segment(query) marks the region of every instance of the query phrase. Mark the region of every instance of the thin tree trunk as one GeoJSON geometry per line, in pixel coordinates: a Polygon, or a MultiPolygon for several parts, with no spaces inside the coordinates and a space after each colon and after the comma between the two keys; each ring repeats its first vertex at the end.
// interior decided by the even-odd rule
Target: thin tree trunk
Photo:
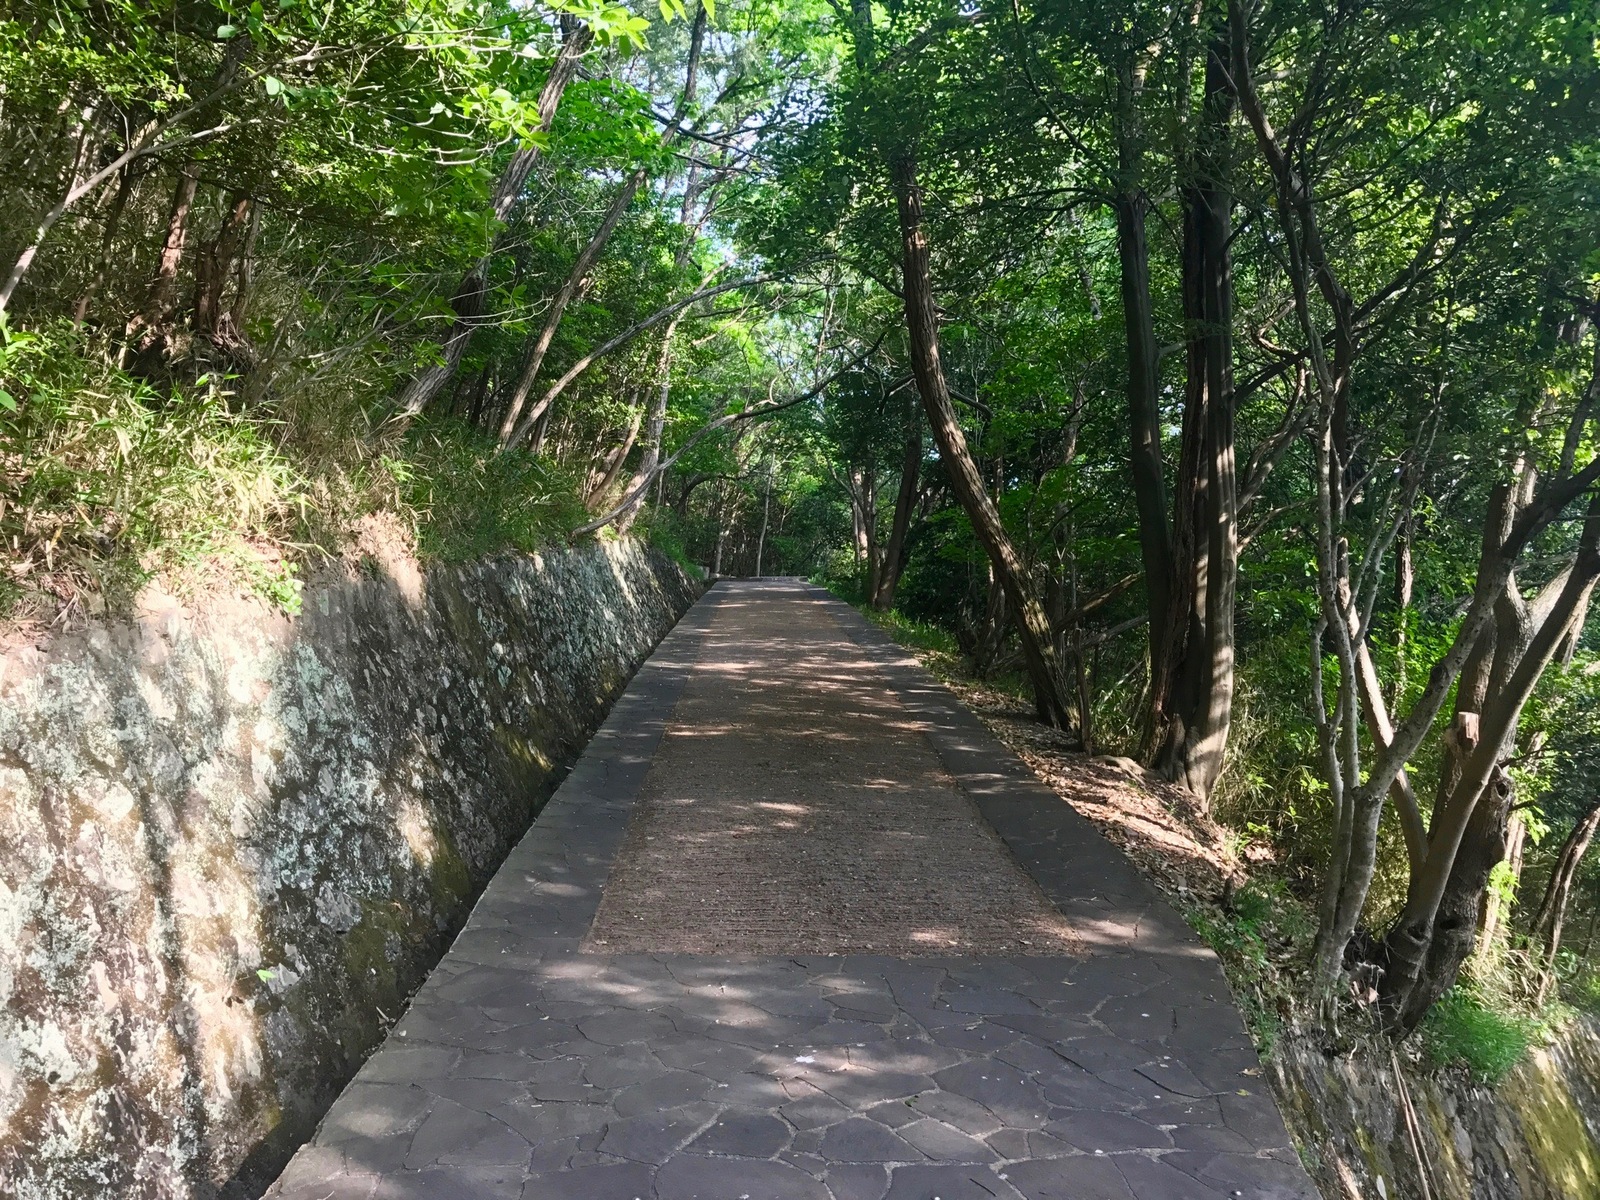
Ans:
{"type": "MultiPolygon", "coordinates": [[[[1415,516],[1412,505],[1408,503],[1402,516],[1396,549],[1394,582],[1395,616],[1394,648],[1395,668],[1389,695],[1389,704],[1392,709],[1398,709],[1405,695],[1407,683],[1408,628],[1415,584],[1415,572],[1412,547],[1415,533],[1415,516]]],[[[1401,483],[1402,490],[1407,492],[1410,479],[1403,477],[1401,483]]],[[[1421,469],[1408,463],[1406,473],[1421,469]]]]}
{"type": "Polygon", "coordinates": [[[259,203],[251,205],[250,221],[238,259],[235,296],[228,312],[228,320],[236,336],[242,341],[246,341],[245,323],[254,283],[254,265],[256,245],[259,237],[261,221],[261,207],[259,203]]]}
{"type": "Polygon", "coordinates": [[[517,445],[527,434],[533,425],[547,414],[555,399],[594,362],[663,320],[673,318],[696,302],[740,288],[769,281],[772,276],[753,276],[723,284],[707,287],[672,302],[633,325],[582,357],[557,379],[534,406],[524,416],[509,438],[501,443],[501,450],[508,450],[517,445]]]}
{"type": "Polygon", "coordinates": [[[991,563],[989,568],[984,610],[973,649],[973,672],[981,679],[989,679],[997,669],[1008,627],[1006,594],[991,563]]]}
{"type": "Polygon", "coordinates": [[[626,532],[637,515],[647,485],[655,475],[660,461],[670,390],[670,373],[672,358],[672,340],[680,322],[689,309],[684,306],[673,316],[664,334],[657,366],[658,382],[648,419],[643,452],[638,468],[625,489],[626,494],[637,494],[638,500],[617,516],[616,523],[619,532],[626,532]]]}
{"type": "Polygon", "coordinates": [[[170,324],[176,306],[177,278],[185,252],[189,222],[198,183],[198,168],[194,162],[186,162],[180,171],[168,214],[166,234],[156,270],[149,284],[141,310],[127,325],[126,336],[142,352],[164,343],[170,333],[170,324]]]}
{"type": "Polygon", "coordinates": [[[1016,624],[1040,720],[1059,728],[1067,728],[1069,713],[1048,620],[1030,584],[1023,564],[982,481],[957,418],[940,358],[936,314],[931,285],[928,244],[922,225],[922,199],[914,155],[907,149],[891,155],[903,252],[903,282],[912,367],[934,436],[953,488],[1000,580],[1016,619],[1016,624]]]}
{"type": "Polygon", "coordinates": [[[230,347],[237,339],[229,326],[230,313],[223,306],[225,289],[234,266],[234,260],[244,241],[249,224],[252,205],[249,196],[236,192],[230,199],[226,212],[216,235],[197,248],[193,302],[193,322],[196,335],[205,337],[221,348],[230,347]]]}
{"type": "Polygon", "coordinates": [[[208,110],[240,84],[240,65],[253,47],[253,38],[240,34],[230,42],[214,78],[212,90],[196,102],[148,124],[134,136],[121,154],[87,177],[75,178],[57,203],[40,218],[29,243],[18,256],[0,289],[0,312],[6,309],[55,225],[66,212],[101,183],[139,159],[155,153],[167,153],[220,134],[229,127],[225,124],[195,133],[173,137],[164,142],[159,140],[162,134],[208,110]]]}
{"type": "MultiPolygon", "coordinates": [[[[639,470],[624,491],[629,494],[638,488],[643,495],[642,487],[657,470],[660,460],[666,416],[670,397],[674,337],[689,308],[684,305],[673,315],[663,335],[657,370],[659,382],[654,404],[650,414],[645,447],[639,470]]],[[[674,270],[681,272],[688,263],[698,235],[698,226],[691,228],[690,219],[698,193],[696,169],[691,166],[685,180],[683,201],[680,211],[680,224],[685,231],[674,259],[674,270]]],[[[638,511],[636,504],[619,515],[616,524],[619,532],[626,532],[638,511]]]]}
{"type": "MultiPolygon", "coordinates": [[[[1485,897],[1477,935],[1476,953],[1481,961],[1490,961],[1497,955],[1508,902],[1504,892],[1492,889],[1485,897]]],[[[1526,825],[1514,816],[1507,824],[1507,846],[1505,860],[1509,867],[1510,885],[1513,896],[1520,881],[1524,863],[1526,840],[1526,825]]]]}
{"type": "Polygon", "coordinates": [[[771,463],[769,459],[767,466],[765,485],[762,521],[756,551],[754,577],[761,578],[763,571],[763,555],[770,515],[770,509],[772,478],[771,463]]]}
{"type": "Polygon", "coordinates": [[[723,552],[728,531],[727,516],[726,486],[719,484],[714,514],[716,534],[712,567],[712,575],[719,578],[722,573],[723,552]]]}
{"type": "Polygon", "coordinates": [[[81,327],[86,318],[89,306],[103,285],[112,263],[114,247],[122,216],[137,181],[137,176],[130,163],[120,171],[116,193],[106,216],[96,268],[74,309],[74,327],[81,327]]]}
{"type": "Polygon", "coordinates": [[[596,510],[613,488],[634,445],[642,422],[643,412],[636,393],[630,401],[630,415],[629,424],[622,440],[605,459],[599,477],[590,489],[586,498],[586,505],[591,512],[596,510]]]}
{"type": "MultiPolygon", "coordinates": [[[[498,180],[492,200],[492,217],[496,225],[489,252],[464,275],[452,295],[451,305],[454,315],[442,345],[442,362],[424,369],[403,388],[396,401],[401,414],[408,417],[418,414],[428,406],[454,374],[464,356],[482,311],[492,257],[502,231],[523,191],[542,150],[534,145],[517,150],[498,180]]],[[[562,46],[541,91],[537,106],[540,132],[549,132],[565,89],[575,75],[592,42],[592,31],[574,17],[562,16],[562,46]]]]}
{"type": "MultiPolygon", "coordinates": [[[[522,412],[566,310],[626,213],[637,193],[649,176],[649,166],[641,166],[631,174],[613,198],[597,229],[578,256],[552,303],[540,332],[529,346],[500,431],[502,446],[513,442],[522,412]]],[[[707,22],[707,14],[703,4],[697,11],[692,31],[684,85],[677,110],[661,135],[660,144],[664,147],[674,141],[696,95],[699,63],[707,22]]]]}
{"type": "Polygon", "coordinates": [[[1564,843],[1531,928],[1532,936],[1541,938],[1543,963],[1536,999],[1541,1004],[1546,1000],[1555,980],[1555,962],[1561,946],[1564,922],[1573,886],[1584,858],[1600,825],[1600,802],[1596,802],[1575,825],[1564,843]]]}
{"type": "Polygon", "coordinates": [[[1131,478],[1139,521],[1139,535],[1149,610],[1149,652],[1154,676],[1164,662],[1171,621],[1171,583],[1173,559],[1161,444],[1156,347],[1149,291],[1148,254],[1144,223],[1147,201],[1137,192],[1119,195],[1115,205],[1128,359],[1126,392],[1129,413],[1131,478]]]}
{"type": "Polygon", "coordinates": [[[869,595],[873,607],[881,612],[893,609],[899,581],[906,564],[911,522],[920,488],[923,451],[922,424],[912,399],[908,394],[904,415],[906,431],[900,477],[892,518],[889,537],[884,550],[882,566],[875,590],[869,595]]]}

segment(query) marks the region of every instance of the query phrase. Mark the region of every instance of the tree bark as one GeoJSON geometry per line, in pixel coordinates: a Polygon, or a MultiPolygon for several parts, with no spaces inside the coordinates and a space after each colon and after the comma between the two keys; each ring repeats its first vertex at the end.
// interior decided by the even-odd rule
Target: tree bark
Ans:
{"type": "MultiPolygon", "coordinates": [[[[509,445],[513,440],[524,407],[567,308],[622,220],[637,193],[649,177],[649,166],[642,166],[633,171],[613,198],[597,229],[579,254],[552,303],[540,332],[528,348],[500,430],[501,445],[509,445]]],[[[707,23],[707,13],[703,5],[698,8],[692,29],[684,86],[676,113],[661,134],[660,143],[664,148],[674,140],[696,96],[699,64],[707,23]]]]}
{"type": "Polygon", "coordinates": [[[762,521],[756,549],[755,564],[753,573],[755,578],[761,578],[763,573],[763,558],[769,522],[772,484],[772,472],[770,459],[766,468],[762,521]]]}
{"type": "Polygon", "coordinates": [[[1161,638],[1164,666],[1152,673],[1151,701],[1156,728],[1167,749],[1156,761],[1161,771],[1207,802],[1221,774],[1230,730],[1235,681],[1234,615],[1238,552],[1238,500],[1232,346],[1231,193],[1227,185],[1226,145],[1233,99],[1225,64],[1226,36],[1209,47],[1198,141],[1182,196],[1184,215],[1182,257],[1186,327],[1185,439],[1170,564],[1177,576],[1169,589],[1168,625],[1161,638]]]}
{"type": "Polygon", "coordinates": [[[879,611],[888,611],[893,608],[899,581],[906,564],[910,527],[920,487],[923,450],[922,427],[912,399],[908,397],[904,416],[906,431],[900,478],[891,523],[890,534],[884,549],[882,565],[876,586],[870,597],[873,607],[879,611]]]}
{"type": "MultiPolygon", "coordinates": [[[[1478,925],[1476,953],[1482,961],[1492,960],[1502,939],[1502,931],[1506,924],[1505,915],[1513,900],[1508,900],[1501,890],[1493,889],[1486,895],[1478,925]]],[[[1507,847],[1505,860],[1509,871],[1512,897],[1521,880],[1526,842],[1526,824],[1520,820],[1512,819],[1507,822],[1507,847]]]]}
{"type": "Polygon", "coordinates": [[[1127,399],[1129,415],[1131,476],[1138,517],[1141,554],[1144,568],[1149,612],[1149,652],[1152,669],[1152,695],[1165,690],[1166,684],[1154,681],[1165,662],[1171,622],[1171,586],[1173,563],[1160,428],[1157,353],[1150,296],[1145,214],[1149,204],[1140,191],[1119,193],[1115,205],[1127,350],[1127,399]]]}
{"type": "MultiPolygon", "coordinates": [[[[1572,620],[1582,615],[1600,574],[1600,495],[1596,495],[1588,506],[1577,559],[1530,613],[1512,584],[1496,610],[1495,649],[1488,673],[1462,677],[1460,687],[1474,693],[1482,676],[1484,701],[1476,723],[1476,739],[1459,754],[1457,766],[1449,772],[1449,797],[1435,812],[1427,860],[1410,878],[1406,906],[1384,942],[1385,971],[1379,990],[1385,1024],[1398,1034],[1412,1031],[1436,999],[1451,986],[1473,945],[1478,915],[1489,873],[1505,853],[1505,827],[1513,792],[1503,764],[1524,707],[1542,673],[1568,635],[1572,620]]],[[[1471,724],[1459,712],[1457,728],[1468,729],[1471,724]]],[[[1489,563],[1482,563],[1479,576],[1489,572],[1489,563]]]]}
{"type": "Polygon", "coordinates": [[[643,411],[637,402],[636,392],[631,403],[629,424],[622,439],[606,458],[586,496],[586,507],[593,513],[613,488],[625,462],[634,445],[641,425],[643,411]]]}
{"type": "MultiPolygon", "coordinates": [[[[643,486],[656,471],[660,460],[665,420],[670,396],[674,338],[679,325],[689,311],[688,305],[678,309],[669,322],[663,336],[657,369],[658,387],[650,415],[644,453],[639,470],[624,491],[631,492],[637,488],[642,498],[643,486]]],[[[674,269],[681,272],[688,263],[698,236],[698,224],[691,226],[690,219],[698,193],[696,169],[691,166],[685,180],[684,193],[680,214],[680,225],[685,229],[674,258],[674,269]]],[[[619,532],[627,532],[640,507],[636,504],[620,514],[616,522],[619,532]]]]}
{"type": "Polygon", "coordinates": [[[75,306],[74,315],[74,327],[81,327],[85,321],[89,307],[105,280],[112,262],[117,234],[120,228],[121,219],[138,177],[130,163],[119,174],[117,190],[106,216],[99,255],[94,272],[75,306]]]}
{"type": "Polygon", "coordinates": [[[244,193],[235,193],[230,199],[227,210],[216,235],[202,243],[197,249],[193,303],[193,322],[196,335],[206,338],[219,349],[231,350],[240,344],[238,332],[231,327],[231,311],[223,307],[225,289],[233,270],[235,258],[243,247],[251,218],[252,201],[244,193]]]}
{"type": "MultiPolygon", "coordinates": [[[[536,145],[517,150],[501,174],[493,194],[491,214],[496,226],[489,253],[481,258],[460,280],[451,298],[453,317],[442,346],[442,362],[424,369],[405,386],[397,398],[398,409],[404,417],[422,413],[458,370],[483,310],[483,303],[494,247],[523,190],[542,151],[536,145]]],[[[548,133],[565,89],[574,76],[593,39],[591,30],[571,16],[562,16],[563,41],[538,100],[539,131],[548,133]]]]}
{"type": "Polygon", "coordinates": [[[670,390],[671,346],[678,324],[689,310],[685,306],[670,321],[664,334],[657,367],[658,381],[647,424],[643,453],[638,468],[625,490],[629,494],[636,493],[639,499],[618,516],[616,523],[619,532],[627,532],[637,514],[648,483],[655,475],[660,459],[670,390]]]}
{"type": "Polygon", "coordinates": [[[181,168],[169,209],[166,234],[156,270],[148,286],[141,310],[127,325],[126,336],[141,354],[165,344],[171,330],[171,320],[176,307],[177,279],[185,251],[189,222],[198,183],[197,166],[189,161],[181,168]]]}
{"type": "Polygon", "coordinates": [[[1575,824],[1562,847],[1530,930],[1530,935],[1541,940],[1543,963],[1536,999],[1541,1004],[1545,1001],[1555,980],[1555,961],[1561,946],[1564,922],[1573,886],[1584,858],[1600,825],[1600,801],[1595,801],[1588,810],[1575,824]]]}
{"type": "Polygon", "coordinates": [[[890,155],[902,243],[904,292],[912,369],[931,427],[953,489],[994,568],[1013,611],[1039,718],[1051,726],[1067,728],[1069,709],[1048,620],[1026,574],[1025,568],[984,485],[959,424],[940,358],[936,311],[932,293],[928,244],[922,224],[922,197],[914,154],[905,148],[890,155]]]}

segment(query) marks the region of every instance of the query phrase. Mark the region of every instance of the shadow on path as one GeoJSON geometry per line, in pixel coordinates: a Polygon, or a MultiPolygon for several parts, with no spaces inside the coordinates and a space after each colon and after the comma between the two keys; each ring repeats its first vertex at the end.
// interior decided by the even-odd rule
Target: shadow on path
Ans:
{"type": "Polygon", "coordinates": [[[1138,1200],[1316,1196],[1294,1154],[1216,960],[1111,845],[1042,785],[937,683],[847,607],[800,583],[720,583],[663,642],[484,896],[441,966],[269,1195],[282,1199],[522,1197],[526,1200],[967,1200],[1138,1200]],[[888,852],[898,834],[957,851],[942,868],[917,872],[888,852]],[[1043,948],[1020,943],[1044,896],[1067,933],[1043,948]],[[884,894],[885,928],[875,932],[859,900],[884,894]],[[730,812],[759,851],[729,850],[730,812]],[[728,750],[700,753],[695,738],[716,727],[728,750]],[[730,949],[747,936],[745,955],[683,952],[708,946],[730,949]],[[802,859],[798,869],[773,853],[788,839],[802,859]],[[931,929],[951,930],[951,947],[913,936],[931,929]],[[896,953],[813,953],[881,944],[896,953]],[[968,878],[996,879],[992,894],[973,894],[968,878]],[[823,827],[841,818],[857,821],[838,839],[823,827]],[[808,837],[829,843],[807,859],[798,846],[808,837]],[[794,734],[820,733],[809,759],[794,734]],[[687,847],[694,866],[686,876],[671,869],[687,847]],[[631,951],[598,954],[602,935],[631,951]],[[658,838],[679,842],[672,855],[652,852],[658,838]],[[763,738],[761,710],[782,725],[763,738]],[[717,880],[730,856],[741,869],[717,880]]]}

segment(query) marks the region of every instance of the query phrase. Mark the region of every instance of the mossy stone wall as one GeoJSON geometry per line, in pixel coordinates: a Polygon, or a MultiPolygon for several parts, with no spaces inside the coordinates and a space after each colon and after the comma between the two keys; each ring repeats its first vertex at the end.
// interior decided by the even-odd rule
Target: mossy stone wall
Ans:
{"type": "Polygon", "coordinates": [[[675,564],[638,544],[625,543],[426,570],[403,558],[307,588],[303,613],[291,619],[239,598],[183,607],[151,602],[136,620],[108,622],[8,651],[0,660],[0,1194],[17,1200],[252,1196],[264,1187],[397,1015],[637,666],[699,592],[675,564]]]}
{"type": "Polygon", "coordinates": [[[1277,1097],[1309,1167],[1327,1197],[1354,1200],[1378,1197],[1400,1200],[1429,1196],[1439,1200],[1600,1200],[1600,1027],[1592,1018],[1575,1021],[1550,1045],[1534,1050],[1495,1086],[1475,1082],[1460,1071],[1422,1074],[1377,1048],[1349,1057],[1328,1057],[1315,1043],[1285,1038],[1274,1047],[1271,1063],[1277,1097]]]}

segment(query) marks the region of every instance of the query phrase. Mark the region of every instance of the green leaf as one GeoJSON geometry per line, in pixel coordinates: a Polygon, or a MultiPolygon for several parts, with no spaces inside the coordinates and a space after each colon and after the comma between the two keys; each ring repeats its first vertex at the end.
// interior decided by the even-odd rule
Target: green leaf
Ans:
{"type": "Polygon", "coordinates": [[[13,413],[18,411],[18,405],[16,400],[6,391],[0,389],[0,408],[13,413]]]}
{"type": "Polygon", "coordinates": [[[268,75],[263,77],[263,85],[267,95],[275,97],[284,92],[284,84],[275,76],[268,75]]]}
{"type": "Polygon", "coordinates": [[[232,38],[237,32],[237,27],[231,24],[224,24],[217,27],[216,36],[220,39],[226,40],[232,38]]]}
{"type": "Polygon", "coordinates": [[[268,982],[274,977],[275,972],[269,969],[258,969],[255,973],[258,978],[263,982],[268,982]]]}

